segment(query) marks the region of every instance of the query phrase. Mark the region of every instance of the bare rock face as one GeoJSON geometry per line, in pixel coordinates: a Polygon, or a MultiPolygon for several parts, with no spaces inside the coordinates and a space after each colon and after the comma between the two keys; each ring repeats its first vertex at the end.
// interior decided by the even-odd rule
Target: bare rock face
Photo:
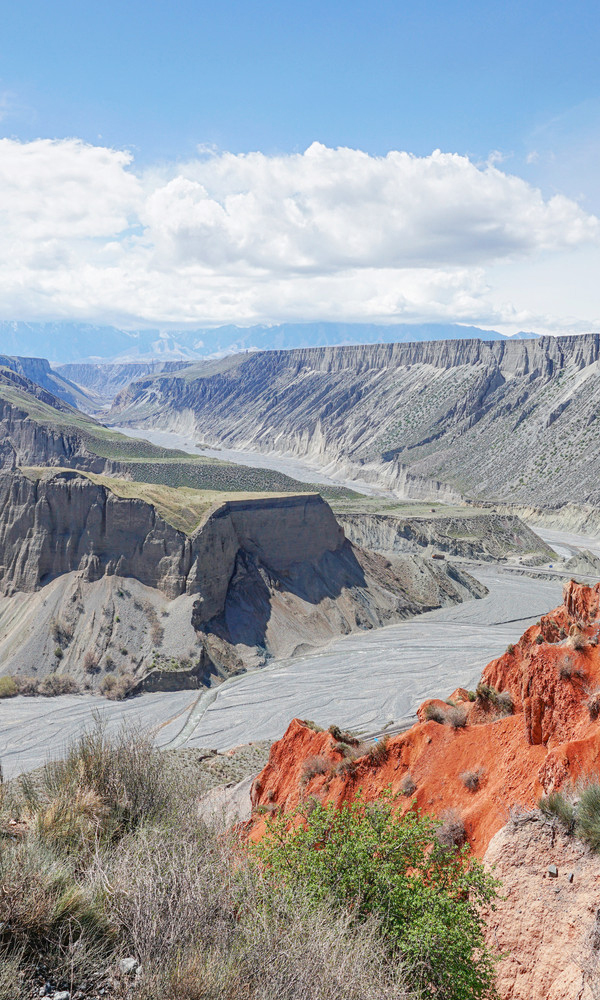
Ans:
{"type": "Polygon", "coordinates": [[[385,553],[422,552],[431,548],[457,557],[497,562],[512,556],[526,556],[529,564],[546,562],[552,559],[553,552],[524,522],[514,515],[495,513],[469,514],[468,509],[463,516],[457,514],[450,517],[403,517],[390,514],[339,514],[338,518],[348,538],[357,545],[385,553]]]}
{"type": "Polygon", "coordinates": [[[26,648],[49,669],[56,667],[49,614],[41,614],[37,601],[23,601],[24,595],[52,591],[51,601],[72,638],[61,653],[61,669],[78,669],[79,661],[89,649],[99,661],[108,651],[108,643],[121,616],[111,590],[109,621],[100,621],[99,590],[57,589],[53,584],[71,575],[86,586],[104,580],[130,579],[153,592],[140,602],[140,613],[131,623],[141,655],[135,665],[150,667],[154,673],[144,686],[176,687],[205,680],[209,666],[222,675],[263,663],[271,656],[291,656],[305,648],[318,647],[341,634],[385,624],[468,597],[484,595],[485,589],[468,575],[413,555],[391,560],[351,546],[329,507],[317,493],[227,501],[216,507],[190,536],[172,526],[149,504],[139,499],[124,499],[76,472],[61,472],[48,479],[31,480],[16,469],[0,474],[0,592],[7,598],[0,606],[0,652],[4,649],[3,668],[10,673],[26,648]],[[141,612],[147,604],[154,619],[160,604],[155,595],[187,602],[185,666],[175,673],[142,633],[161,630],[141,612]],[[44,641],[39,643],[37,622],[43,623],[44,641]],[[93,618],[86,632],[86,606],[93,618]],[[202,651],[192,649],[199,640],[202,651]]]}
{"type": "MultiPolygon", "coordinates": [[[[15,465],[30,466],[48,465],[72,467],[95,473],[109,473],[118,466],[109,460],[96,456],[87,449],[83,436],[72,430],[63,430],[34,421],[22,409],[0,398],[0,438],[3,442],[3,448],[0,454],[0,468],[10,468],[15,465]]],[[[56,409],[60,402],[57,398],[25,381],[22,387],[28,392],[34,391],[35,397],[56,409]]]]}
{"type": "Polygon", "coordinates": [[[559,826],[544,820],[538,811],[518,816],[495,834],[484,857],[502,883],[501,897],[494,912],[489,913],[487,919],[487,943],[502,954],[498,967],[497,983],[502,1000],[596,1000],[600,978],[600,915],[598,889],[600,882],[600,858],[574,837],[567,837],[559,826]]]}
{"type": "Polygon", "coordinates": [[[56,366],[56,372],[58,376],[84,389],[90,396],[88,403],[88,409],[97,409],[104,404],[110,403],[118,393],[128,386],[134,380],[162,373],[169,373],[181,370],[194,362],[178,361],[153,361],[110,363],[70,363],[56,366]]]}
{"type": "Polygon", "coordinates": [[[184,371],[138,380],[116,398],[111,415],[112,422],[200,434],[205,442],[298,455],[346,478],[351,475],[374,481],[407,496],[451,500],[464,496],[544,507],[570,503],[600,505],[596,422],[600,396],[598,374],[600,336],[591,335],[518,341],[460,341],[320,348],[261,352],[193,365],[184,371]]]}

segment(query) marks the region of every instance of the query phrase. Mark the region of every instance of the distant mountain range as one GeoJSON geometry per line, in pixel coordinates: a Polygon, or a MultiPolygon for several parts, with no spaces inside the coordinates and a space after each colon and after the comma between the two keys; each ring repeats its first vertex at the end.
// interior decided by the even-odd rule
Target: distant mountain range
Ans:
{"type": "MultiPolygon", "coordinates": [[[[165,332],[154,330],[125,331],[114,327],[74,323],[33,323],[0,321],[0,352],[9,355],[44,357],[53,365],[77,362],[112,362],[159,360],[190,360],[219,357],[243,351],[301,348],[332,345],[365,344],[463,339],[500,340],[510,339],[498,332],[454,324],[403,324],[385,325],[354,323],[293,323],[270,326],[260,325],[245,328],[231,325],[216,328],[165,332]]],[[[522,332],[516,335],[516,339],[536,339],[538,334],[522,332]]]]}

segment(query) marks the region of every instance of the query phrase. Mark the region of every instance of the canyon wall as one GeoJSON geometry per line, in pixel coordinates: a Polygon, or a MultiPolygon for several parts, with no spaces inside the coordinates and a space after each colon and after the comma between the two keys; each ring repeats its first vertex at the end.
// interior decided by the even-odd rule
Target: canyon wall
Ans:
{"type": "MultiPolygon", "coordinates": [[[[413,554],[391,559],[352,546],[325,501],[316,493],[220,501],[191,535],[174,528],[145,500],[117,497],[110,489],[70,470],[33,478],[15,469],[0,474],[0,592],[5,595],[0,616],[0,649],[4,648],[2,672],[10,672],[21,661],[43,663],[43,670],[55,669],[55,645],[49,643],[50,621],[45,609],[47,600],[59,610],[73,638],[61,655],[61,670],[80,669],[81,650],[90,650],[98,660],[109,651],[98,596],[105,590],[91,585],[111,579],[110,604],[117,607],[130,580],[149,592],[137,602],[139,614],[130,611],[130,624],[144,653],[137,663],[139,670],[160,666],[156,643],[144,640],[140,622],[147,627],[144,605],[171,612],[164,602],[178,602],[182,636],[194,635],[202,647],[202,666],[209,662],[221,676],[261,664],[273,656],[290,656],[355,630],[381,626],[439,606],[483,595],[486,589],[462,571],[413,554]],[[43,652],[23,657],[26,644],[43,652]],[[88,616],[96,624],[90,633],[86,623],[88,616]]],[[[111,636],[120,615],[113,606],[111,636]]]]}
{"type": "Polygon", "coordinates": [[[600,404],[599,335],[522,341],[454,341],[259,352],[191,366],[183,372],[156,376],[134,383],[117,397],[110,417],[113,423],[162,428],[196,434],[208,443],[293,454],[327,467],[332,474],[361,476],[396,490],[399,495],[448,499],[464,496],[552,507],[568,502],[600,504],[596,417],[600,404]]]}

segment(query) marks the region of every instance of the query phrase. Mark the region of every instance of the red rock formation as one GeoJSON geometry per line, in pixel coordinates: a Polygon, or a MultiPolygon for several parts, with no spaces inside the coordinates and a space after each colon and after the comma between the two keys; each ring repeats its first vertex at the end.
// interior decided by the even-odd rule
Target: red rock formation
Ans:
{"type": "Polygon", "coordinates": [[[600,772],[600,724],[590,700],[600,687],[599,613],[600,583],[592,588],[570,581],[565,587],[563,604],[525,632],[517,644],[485,668],[481,682],[511,696],[515,714],[503,715],[494,692],[470,702],[467,692],[459,688],[452,696],[455,708],[436,699],[423,703],[418,712],[419,721],[409,730],[374,748],[350,748],[327,732],[317,732],[299,720],[293,720],[283,738],[273,746],[269,762],[253,785],[254,818],[250,836],[258,840],[264,832],[265,814],[281,810],[288,813],[309,795],[338,804],[353,798],[359,787],[367,800],[376,799],[387,786],[401,792],[409,776],[417,791],[402,800],[404,810],[410,809],[414,800],[422,810],[438,815],[452,808],[461,814],[473,852],[482,857],[495,833],[507,822],[512,806],[533,807],[541,795],[585,774],[600,772]],[[432,720],[445,713],[447,724],[432,720]]]}
{"type": "Polygon", "coordinates": [[[519,642],[485,668],[477,700],[471,701],[467,691],[456,689],[449,704],[433,698],[420,706],[416,725],[377,748],[353,747],[338,740],[339,733],[318,732],[296,718],[272,749],[269,762],[253,785],[253,840],[264,834],[265,814],[280,810],[288,812],[309,795],[338,805],[352,798],[360,787],[366,800],[376,800],[387,786],[400,793],[408,785],[408,796],[400,799],[404,810],[410,809],[415,799],[419,808],[439,816],[450,808],[460,813],[473,851],[493,866],[503,885],[502,897],[487,919],[488,943],[501,954],[497,983],[502,1000],[594,1000],[600,976],[599,858],[576,838],[565,836],[556,823],[547,823],[539,812],[512,811],[515,806],[534,807],[542,793],[557,789],[583,775],[600,775],[600,583],[592,588],[571,582],[564,587],[564,604],[525,632],[519,642]],[[501,715],[507,695],[512,699],[515,714],[501,715]],[[446,723],[433,721],[446,716],[446,723]]]}

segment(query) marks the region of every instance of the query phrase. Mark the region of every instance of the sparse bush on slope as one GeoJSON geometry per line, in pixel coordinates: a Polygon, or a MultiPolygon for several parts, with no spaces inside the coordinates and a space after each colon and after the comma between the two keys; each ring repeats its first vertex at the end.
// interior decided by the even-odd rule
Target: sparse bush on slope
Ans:
{"type": "Polygon", "coordinates": [[[410,981],[419,996],[448,1000],[494,997],[494,961],[484,944],[481,905],[493,903],[497,884],[478,861],[468,856],[468,849],[445,846],[438,837],[441,824],[413,810],[400,819],[390,795],[371,805],[358,796],[352,804],[345,804],[339,809],[317,803],[308,814],[298,813],[303,822],[290,824],[285,818],[268,821],[268,836],[254,849],[275,885],[288,885],[310,895],[318,902],[330,900],[366,919],[375,915],[381,920],[390,953],[402,956],[410,981]]]}
{"type": "Polygon", "coordinates": [[[79,739],[61,760],[3,789],[0,813],[0,955],[13,978],[7,994],[0,975],[0,1000],[37,993],[36,969],[43,963],[46,977],[75,993],[79,983],[99,974],[107,995],[119,1000],[129,997],[129,987],[118,971],[118,959],[131,954],[141,965],[134,992],[140,1000],[164,996],[172,1000],[407,1000],[468,1000],[493,996],[493,960],[484,948],[479,904],[492,901],[496,883],[463,851],[442,847],[435,838],[439,824],[414,812],[398,822],[391,799],[369,806],[360,799],[338,812],[313,801],[304,825],[293,831],[283,821],[272,823],[267,841],[251,852],[238,837],[217,836],[197,818],[198,785],[171,771],[144,732],[128,729],[111,735],[100,725],[79,739]]]}

